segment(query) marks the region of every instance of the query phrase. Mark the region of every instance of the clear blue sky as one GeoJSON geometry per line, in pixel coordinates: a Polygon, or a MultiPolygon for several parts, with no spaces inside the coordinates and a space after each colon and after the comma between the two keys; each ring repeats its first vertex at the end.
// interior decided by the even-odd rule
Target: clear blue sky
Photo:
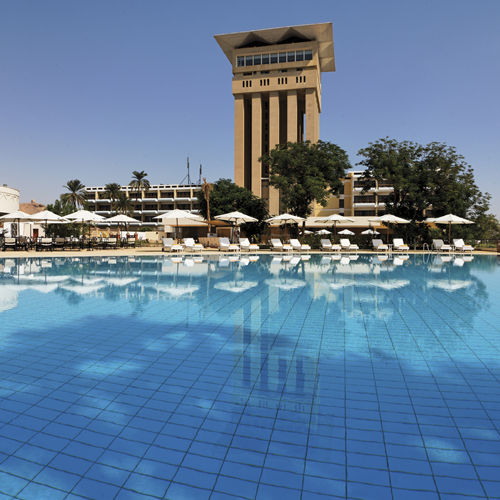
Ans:
{"type": "Polygon", "coordinates": [[[67,180],[78,177],[85,185],[100,185],[110,182],[129,183],[131,170],[146,170],[152,183],[177,183],[185,176],[186,155],[195,168],[202,162],[208,180],[233,176],[233,106],[230,65],[214,40],[213,34],[316,22],[333,22],[337,72],[322,75],[323,107],[320,126],[321,139],[337,143],[347,151],[354,166],[357,151],[370,141],[386,136],[423,142],[442,141],[455,146],[474,167],[480,188],[493,194],[492,210],[500,216],[500,0],[396,0],[253,1],[244,3],[236,1],[98,0],[3,0],[0,4],[0,182],[21,189],[22,200],[54,201],[67,180]]]}

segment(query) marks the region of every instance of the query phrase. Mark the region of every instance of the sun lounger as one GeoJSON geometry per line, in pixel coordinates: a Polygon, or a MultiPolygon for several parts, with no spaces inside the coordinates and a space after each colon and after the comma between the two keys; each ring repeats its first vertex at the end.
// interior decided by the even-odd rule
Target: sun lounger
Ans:
{"type": "Polygon", "coordinates": [[[229,238],[225,237],[220,237],[219,240],[219,250],[222,251],[239,251],[239,245],[230,243],[229,238]]]}
{"type": "Polygon", "coordinates": [[[451,252],[452,250],[452,246],[444,243],[445,242],[441,239],[433,239],[432,242],[432,248],[438,252],[446,252],[444,251],[451,252]]]}
{"type": "Polygon", "coordinates": [[[384,251],[388,251],[388,247],[386,244],[385,245],[381,239],[373,239],[372,242],[373,247],[376,252],[384,251]]]}
{"type": "Polygon", "coordinates": [[[173,238],[162,238],[162,251],[172,252],[177,251],[182,251],[183,248],[182,245],[174,243],[173,238]]]}
{"type": "Polygon", "coordinates": [[[453,243],[455,250],[462,252],[470,252],[474,251],[474,247],[471,246],[464,243],[463,239],[453,239],[453,243]]]}
{"type": "Polygon", "coordinates": [[[280,239],[271,239],[271,246],[272,244],[271,250],[276,251],[292,251],[293,249],[292,245],[287,244],[283,244],[280,239]]]}
{"type": "Polygon", "coordinates": [[[117,238],[113,237],[108,239],[106,243],[106,247],[109,248],[117,248],[118,246],[118,242],[117,238]]]}
{"type": "Polygon", "coordinates": [[[205,248],[204,247],[203,245],[199,243],[195,243],[194,239],[192,238],[184,238],[183,241],[185,249],[192,252],[195,251],[201,251],[205,248]]]}
{"type": "Polygon", "coordinates": [[[239,243],[242,251],[257,251],[260,249],[259,245],[250,243],[248,239],[249,238],[239,238],[239,243]]]}
{"type": "Polygon", "coordinates": [[[351,244],[349,239],[345,238],[340,240],[341,249],[344,250],[350,250],[348,251],[355,250],[355,251],[359,250],[359,246],[356,244],[351,244]]]}
{"type": "Polygon", "coordinates": [[[3,250],[15,250],[17,249],[17,245],[16,238],[12,237],[7,237],[5,238],[4,239],[3,246],[3,250]]]}
{"type": "Polygon", "coordinates": [[[290,239],[290,246],[291,244],[293,250],[298,251],[307,251],[311,250],[311,249],[310,245],[306,244],[301,244],[298,239],[290,239]]]}
{"type": "Polygon", "coordinates": [[[321,239],[320,244],[321,242],[321,250],[324,251],[340,251],[341,249],[341,245],[337,244],[332,244],[331,240],[327,239],[321,239]]]}
{"type": "Polygon", "coordinates": [[[393,249],[396,251],[407,251],[409,250],[409,246],[405,244],[402,238],[396,238],[394,239],[393,240],[393,249]]]}
{"type": "Polygon", "coordinates": [[[47,250],[51,250],[53,246],[52,238],[43,237],[42,236],[37,243],[37,250],[41,250],[43,249],[47,250]]]}

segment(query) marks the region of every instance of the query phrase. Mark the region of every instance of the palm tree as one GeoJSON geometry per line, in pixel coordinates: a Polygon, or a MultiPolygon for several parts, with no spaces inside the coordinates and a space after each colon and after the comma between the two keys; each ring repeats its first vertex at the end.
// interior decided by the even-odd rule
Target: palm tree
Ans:
{"type": "Polygon", "coordinates": [[[69,191],[69,193],[64,193],[61,197],[64,201],[70,203],[75,210],[84,205],[85,201],[84,192],[85,185],[78,179],[69,180],[63,187],[69,191]]]}
{"type": "Polygon", "coordinates": [[[137,191],[148,190],[150,187],[150,182],[146,178],[148,174],[144,171],[133,171],[132,174],[132,180],[129,184],[129,186],[137,190],[137,191]]]}
{"type": "Polygon", "coordinates": [[[130,198],[126,196],[125,192],[120,192],[117,197],[116,200],[116,209],[118,213],[129,215],[133,212],[134,208],[134,206],[130,198]]]}
{"type": "Polygon", "coordinates": [[[111,209],[112,211],[116,209],[115,204],[115,203],[118,199],[121,193],[121,185],[117,183],[109,183],[105,185],[105,190],[106,196],[110,197],[111,203],[111,209]]]}
{"type": "Polygon", "coordinates": [[[211,231],[210,222],[210,194],[213,189],[213,185],[207,182],[206,178],[203,178],[203,183],[201,187],[206,202],[207,216],[208,225],[208,229],[209,233],[211,231]]]}

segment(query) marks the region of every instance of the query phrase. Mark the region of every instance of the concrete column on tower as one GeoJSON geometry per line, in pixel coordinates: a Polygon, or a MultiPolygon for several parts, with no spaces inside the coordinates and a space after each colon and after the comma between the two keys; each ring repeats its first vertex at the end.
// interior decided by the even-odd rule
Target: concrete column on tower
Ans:
{"type": "Polygon", "coordinates": [[[306,140],[308,140],[312,143],[316,143],[319,139],[319,112],[317,98],[315,89],[306,89],[305,102],[306,140]]]}
{"type": "Polygon", "coordinates": [[[298,113],[297,90],[289,90],[287,93],[287,142],[297,142],[298,138],[298,113]]]}
{"type": "Polygon", "coordinates": [[[261,190],[262,167],[259,159],[262,155],[262,108],[261,93],[254,93],[251,98],[252,120],[251,147],[251,189],[254,195],[261,197],[261,190]]]}
{"type": "Polygon", "coordinates": [[[234,173],[235,183],[243,188],[245,180],[244,164],[245,158],[245,126],[244,103],[244,98],[242,94],[234,95],[234,137],[235,141],[234,148],[234,173]]]}
{"type": "MultiPolygon", "coordinates": [[[[279,127],[280,121],[280,115],[279,92],[275,91],[269,93],[269,146],[270,150],[274,149],[279,143],[280,131],[279,127]]],[[[279,215],[279,190],[269,185],[269,211],[270,215],[279,215]]]]}

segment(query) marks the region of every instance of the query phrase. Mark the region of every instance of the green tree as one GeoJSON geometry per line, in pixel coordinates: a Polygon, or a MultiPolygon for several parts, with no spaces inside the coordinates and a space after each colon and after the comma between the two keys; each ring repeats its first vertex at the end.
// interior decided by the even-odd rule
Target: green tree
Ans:
{"type": "Polygon", "coordinates": [[[85,204],[84,190],[85,186],[79,179],[69,180],[63,187],[70,192],[62,194],[63,201],[66,201],[70,203],[74,211],[81,207],[85,204]]]}
{"type": "Polygon", "coordinates": [[[138,191],[147,190],[150,188],[150,182],[146,178],[148,174],[144,171],[132,171],[132,180],[128,185],[138,191]]]}
{"type": "MultiPolygon", "coordinates": [[[[78,236],[80,233],[80,226],[76,223],[69,223],[67,224],[47,224],[45,228],[45,232],[47,236],[52,237],[58,236],[62,237],[71,236],[78,236]]],[[[55,213],[61,216],[67,215],[75,211],[75,207],[71,201],[67,199],[67,193],[62,195],[51,204],[47,205],[46,209],[55,213]]]]}
{"type": "Polygon", "coordinates": [[[118,199],[121,193],[121,185],[117,183],[109,183],[105,185],[105,191],[106,195],[111,201],[111,211],[117,210],[116,209],[116,202],[118,199]]]}
{"type": "MultiPolygon", "coordinates": [[[[410,241],[415,242],[429,239],[429,228],[426,224],[416,223],[431,215],[437,217],[450,213],[478,222],[485,217],[489,209],[490,194],[483,194],[475,183],[473,169],[454,148],[445,144],[434,142],[424,145],[409,141],[398,141],[387,137],[370,144],[358,152],[362,159],[359,164],[365,167],[364,178],[366,184],[365,191],[369,189],[373,179],[388,181],[395,189],[386,195],[386,212],[411,220],[411,224],[404,226],[398,226],[397,230],[403,232],[410,241]]],[[[456,236],[476,233],[475,228],[462,226],[453,229],[456,236]]]]}
{"type": "MultiPolygon", "coordinates": [[[[265,227],[264,221],[268,216],[268,212],[265,201],[255,195],[248,189],[238,186],[229,179],[220,179],[211,185],[212,187],[210,194],[210,216],[212,217],[237,210],[260,220],[256,223],[247,223],[242,226],[248,237],[260,235],[265,227]]],[[[201,215],[206,218],[208,216],[206,200],[204,190],[201,190],[196,193],[199,201],[201,215]]]]}
{"type": "Polygon", "coordinates": [[[134,211],[134,205],[129,197],[124,192],[120,191],[117,196],[115,204],[116,209],[118,213],[129,215],[134,211]]]}
{"type": "Polygon", "coordinates": [[[277,146],[259,159],[265,168],[269,168],[270,184],[279,190],[281,202],[285,209],[293,214],[304,218],[311,214],[313,201],[325,206],[330,195],[339,193],[342,186],[342,181],[350,164],[346,152],[337,145],[327,142],[320,141],[313,143],[307,141],[277,146]]]}

